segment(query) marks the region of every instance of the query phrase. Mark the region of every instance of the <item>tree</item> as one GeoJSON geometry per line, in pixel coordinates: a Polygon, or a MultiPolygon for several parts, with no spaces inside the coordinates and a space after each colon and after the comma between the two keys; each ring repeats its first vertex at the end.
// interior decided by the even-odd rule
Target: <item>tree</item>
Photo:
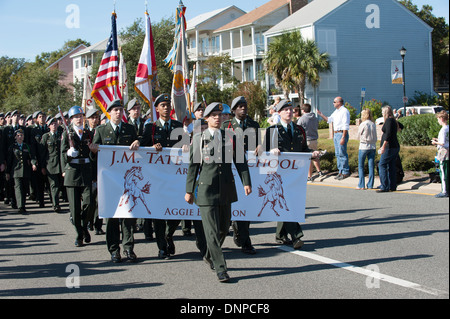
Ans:
{"type": "Polygon", "coordinates": [[[223,83],[238,83],[237,79],[232,75],[231,70],[234,62],[227,53],[226,55],[213,56],[209,57],[205,60],[200,62],[203,70],[202,75],[199,76],[199,80],[204,81],[210,81],[216,83],[221,79],[223,80],[223,83]]]}
{"type": "Polygon", "coordinates": [[[251,118],[256,118],[257,115],[261,116],[265,115],[265,110],[267,99],[267,95],[265,90],[261,87],[260,83],[248,82],[243,82],[238,85],[235,93],[234,91],[234,96],[244,96],[247,102],[248,106],[248,113],[251,118]]]}
{"type": "Polygon", "coordinates": [[[449,26],[443,17],[437,17],[432,14],[433,7],[429,5],[424,5],[421,10],[410,0],[400,0],[399,2],[407,8],[431,27],[433,28],[432,35],[432,47],[434,76],[435,84],[436,84],[443,79],[448,78],[449,62],[449,26]]]}
{"type": "Polygon", "coordinates": [[[303,105],[305,97],[305,87],[308,82],[315,87],[320,84],[320,73],[331,71],[331,67],[328,53],[320,53],[319,49],[313,40],[304,39],[299,31],[285,33],[275,38],[273,42],[269,44],[268,51],[264,60],[265,69],[268,74],[274,77],[276,85],[282,88],[287,99],[289,91],[295,88],[298,90],[300,106],[303,105]]]}

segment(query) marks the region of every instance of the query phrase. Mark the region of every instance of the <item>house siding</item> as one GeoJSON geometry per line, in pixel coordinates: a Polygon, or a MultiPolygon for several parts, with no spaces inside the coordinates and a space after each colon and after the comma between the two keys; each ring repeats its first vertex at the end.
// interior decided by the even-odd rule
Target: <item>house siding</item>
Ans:
{"type": "Polygon", "coordinates": [[[391,83],[391,60],[402,60],[399,51],[403,45],[407,50],[405,61],[406,87],[406,95],[411,98],[417,90],[433,94],[432,61],[430,43],[432,29],[393,0],[370,1],[366,0],[350,0],[314,24],[316,41],[321,31],[326,30],[336,30],[336,55],[330,57],[332,62],[337,68],[337,91],[317,89],[316,98],[322,111],[329,113],[334,110],[332,104],[322,105],[322,103],[328,103],[337,95],[341,96],[358,110],[361,100],[361,88],[366,88],[366,100],[375,99],[388,103],[395,108],[403,106],[402,98],[403,94],[402,85],[395,85],[391,83]],[[379,6],[379,28],[377,24],[377,16],[371,11],[377,8],[372,5],[379,6]],[[369,25],[365,24],[368,18],[369,25]],[[371,9],[366,13],[366,8],[371,9]]]}

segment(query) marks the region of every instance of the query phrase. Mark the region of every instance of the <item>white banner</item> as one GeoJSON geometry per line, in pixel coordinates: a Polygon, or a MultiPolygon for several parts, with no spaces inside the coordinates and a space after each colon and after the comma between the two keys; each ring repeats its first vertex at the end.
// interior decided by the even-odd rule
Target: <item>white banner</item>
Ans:
{"type": "Polygon", "coordinates": [[[402,64],[402,60],[392,60],[391,63],[391,74],[392,84],[401,84],[403,83],[402,64]]]}
{"type": "MultiPolygon", "coordinates": [[[[189,205],[184,199],[186,188],[186,176],[189,164],[189,153],[182,153],[181,149],[165,149],[159,153],[153,148],[142,148],[138,151],[130,151],[128,147],[118,146],[101,146],[98,155],[98,205],[100,218],[134,218],[176,220],[201,220],[199,208],[195,205],[189,205]]],[[[311,153],[283,153],[279,156],[266,154],[257,158],[249,152],[248,164],[252,183],[252,194],[246,197],[237,171],[233,169],[239,201],[232,204],[232,220],[251,221],[272,221],[305,222],[306,187],[311,153]]]]}

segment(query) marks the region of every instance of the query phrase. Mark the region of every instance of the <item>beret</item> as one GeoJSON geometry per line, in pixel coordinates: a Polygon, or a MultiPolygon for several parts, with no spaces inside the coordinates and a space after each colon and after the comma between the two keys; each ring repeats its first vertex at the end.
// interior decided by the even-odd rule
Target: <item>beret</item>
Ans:
{"type": "Polygon", "coordinates": [[[15,111],[12,111],[10,115],[11,115],[11,117],[15,115],[20,115],[20,112],[17,110],[13,110],[15,111]]]}
{"type": "Polygon", "coordinates": [[[95,108],[91,108],[93,109],[89,109],[86,114],[86,118],[90,118],[91,117],[99,112],[99,110],[95,108]]]}
{"type": "Polygon", "coordinates": [[[113,101],[108,105],[108,106],[106,110],[108,113],[112,108],[117,107],[122,107],[122,108],[124,107],[122,101],[123,100],[117,99],[113,101]]]}
{"type": "MultiPolygon", "coordinates": [[[[34,117],[32,116],[34,115],[28,115],[25,121],[27,122],[34,117]]],[[[58,112],[58,114],[59,114],[59,113],[58,112]]]]}
{"type": "Polygon", "coordinates": [[[41,111],[37,111],[33,113],[33,119],[36,119],[37,118],[39,114],[45,114],[41,111]]]}
{"type": "Polygon", "coordinates": [[[14,131],[14,136],[20,133],[20,134],[24,134],[24,133],[23,129],[19,129],[21,128],[18,129],[14,131]]]}
{"type": "Polygon", "coordinates": [[[198,102],[194,105],[193,112],[195,112],[201,107],[203,107],[203,102],[198,102]]]}
{"type": "Polygon", "coordinates": [[[160,95],[156,98],[154,105],[156,107],[161,103],[167,101],[171,102],[171,99],[169,95],[165,93],[164,93],[160,95]]]}
{"type": "Polygon", "coordinates": [[[0,118],[1,118],[5,117],[4,113],[0,112],[0,118]]]}
{"type": "Polygon", "coordinates": [[[232,102],[231,106],[231,110],[235,110],[233,109],[238,106],[238,105],[243,103],[247,103],[246,99],[244,98],[246,97],[240,96],[238,97],[236,97],[232,102]]]}
{"type": "Polygon", "coordinates": [[[140,105],[139,100],[138,102],[137,98],[132,99],[128,104],[127,107],[127,111],[129,111],[136,105],[140,105]]]}
{"type": "Polygon", "coordinates": [[[214,103],[209,104],[205,110],[204,115],[204,117],[208,117],[212,112],[220,111],[221,113],[223,110],[223,105],[221,103],[217,102],[212,102],[214,103]]]}
{"type": "Polygon", "coordinates": [[[52,123],[57,121],[58,120],[54,117],[52,117],[48,119],[46,123],[48,125],[52,124],[52,123]]]}
{"type": "Polygon", "coordinates": [[[5,118],[6,117],[10,116],[11,112],[9,111],[5,114],[5,118]]]}
{"type": "Polygon", "coordinates": [[[282,110],[283,108],[288,107],[292,107],[292,102],[288,100],[283,100],[281,101],[276,105],[275,110],[276,111],[278,112],[282,110]]]}

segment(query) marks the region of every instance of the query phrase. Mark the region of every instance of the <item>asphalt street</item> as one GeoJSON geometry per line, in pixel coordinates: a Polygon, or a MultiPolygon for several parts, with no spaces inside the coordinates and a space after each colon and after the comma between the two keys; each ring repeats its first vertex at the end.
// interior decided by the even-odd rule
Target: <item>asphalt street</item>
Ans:
{"type": "Polygon", "coordinates": [[[321,183],[309,183],[307,188],[306,221],[303,225],[305,246],[296,252],[290,247],[275,244],[275,223],[251,223],[251,237],[257,253],[251,256],[243,254],[228,235],[223,247],[231,279],[230,283],[219,283],[216,276],[201,259],[195,244],[195,236],[185,237],[179,229],[175,234],[176,254],[171,260],[158,260],[156,243],[146,241],[143,233],[135,233],[135,251],[139,259],[138,263],[112,264],[105,243],[105,237],[92,235],[92,242],[80,248],[74,246],[75,232],[69,218],[67,202],[63,207],[66,212],[58,214],[50,211],[47,197],[47,208],[39,209],[35,203],[28,202],[29,215],[22,215],[0,204],[0,298],[87,299],[194,299],[219,300],[320,299],[449,299],[449,200],[433,198],[439,188],[406,185],[397,192],[380,194],[372,190],[359,191],[354,189],[356,185],[352,179],[338,183],[329,178],[321,183]]]}

